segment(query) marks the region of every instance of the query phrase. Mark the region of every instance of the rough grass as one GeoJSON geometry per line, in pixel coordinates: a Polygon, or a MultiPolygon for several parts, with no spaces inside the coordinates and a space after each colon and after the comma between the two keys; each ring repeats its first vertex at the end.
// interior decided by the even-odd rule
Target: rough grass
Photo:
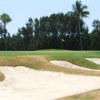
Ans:
{"type": "Polygon", "coordinates": [[[72,96],[62,98],[58,99],[55,100],[100,100],[100,89],[98,90],[96,90],[84,93],[72,96]]]}
{"type": "Polygon", "coordinates": [[[25,56],[29,55],[38,56],[48,56],[48,60],[54,60],[52,59],[56,60],[55,59],[68,61],[74,64],[89,68],[94,69],[100,69],[100,65],[98,65],[92,62],[85,59],[86,58],[100,58],[100,51],[74,51],[60,50],[40,50],[36,51],[0,51],[0,55],[1,57],[3,56],[7,57],[20,56],[25,56]]]}
{"type": "Polygon", "coordinates": [[[100,76],[100,72],[84,71],[85,70],[75,69],[59,67],[48,62],[51,60],[63,60],[68,61],[74,64],[89,68],[96,69],[100,69],[100,65],[98,65],[87,60],[84,58],[100,58],[100,51],[75,51],[59,50],[40,50],[36,51],[0,51],[0,66],[24,66],[38,70],[45,70],[61,72],[73,74],[91,75],[93,75],[100,76]]]}
{"type": "Polygon", "coordinates": [[[1,72],[0,73],[0,81],[3,81],[5,78],[4,74],[1,72]]]}
{"type": "Polygon", "coordinates": [[[77,69],[68,68],[60,67],[56,65],[54,65],[48,61],[51,59],[52,61],[51,57],[47,56],[15,56],[9,57],[11,56],[7,56],[5,57],[0,57],[0,66],[15,66],[13,67],[20,66],[25,66],[33,69],[40,70],[54,71],[57,72],[64,72],[66,74],[76,74],[87,75],[96,76],[100,76],[100,72],[89,71],[77,69]]]}

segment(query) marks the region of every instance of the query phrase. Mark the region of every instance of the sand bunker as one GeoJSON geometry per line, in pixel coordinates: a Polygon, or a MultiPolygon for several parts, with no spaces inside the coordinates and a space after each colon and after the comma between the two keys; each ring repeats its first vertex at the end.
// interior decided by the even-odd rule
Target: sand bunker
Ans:
{"type": "Polygon", "coordinates": [[[85,58],[88,60],[96,64],[100,65],[100,58],[85,58]]]}
{"type": "Polygon", "coordinates": [[[5,66],[7,67],[0,67],[0,71],[1,71],[5,74],[6,78],[5,81],[1,82],[0,83],[0,100],[54,100],[54,99],[66,96],[68,96],[79,93],[85,92],[90,90],[99,89],[100,87],[100,77],[83,76],[77,75],[73,75],[61,73],[56,72],[40,71],[35,70],[24,67],[9,67],[5,66]]]}
{"type": "Polygon", "coordinates": [[[49,61],[52,63],[61,67],[73,68],[78,69],[84,70],[95,71],[100,71],[100,70],[96,70],[83,67],[76,65],[66,61],[62,61],[54,60],[53,61],[49,61]]]}

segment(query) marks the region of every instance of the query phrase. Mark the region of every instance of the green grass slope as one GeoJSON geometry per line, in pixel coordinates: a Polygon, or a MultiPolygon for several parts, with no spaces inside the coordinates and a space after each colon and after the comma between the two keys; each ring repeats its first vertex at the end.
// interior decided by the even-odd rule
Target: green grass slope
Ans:
{"type": "Polygon", "coordinates": [[[50,49],[52,50],[45,50],[31,51],[0,51],[0,55],[2,58],[2,56],[6,57],[19,56],[28,56],[26,55],[35,56],[48,56],[48,60],[63,60],[68,61],[74,64],[89,68],[94,69],[100,69],[100,65],[98,65],[92,62],[85,59],[86,58],[100,58],[100,51],[74,51],[60,50],[54,50],[50,49]]]}

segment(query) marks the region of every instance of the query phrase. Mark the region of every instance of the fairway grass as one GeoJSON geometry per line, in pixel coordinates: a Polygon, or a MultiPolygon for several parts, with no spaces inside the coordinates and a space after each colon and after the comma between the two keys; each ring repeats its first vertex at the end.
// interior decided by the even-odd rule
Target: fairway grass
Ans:
{"type": "Polygon", "coordinates": [[[74,51],[60,50],[55,50],[49,49],[51,50],[45,50],[31,51],[0,51],[0,57],[2,60],[2,56],[3,58],[4,56],[7,61],[6,57],[9,57],[9,60],[11,57],[11,59],[17,56],[30,56],[28,55],[33,56],[45,56],[48,58],[46,59],[50,61],[53,60],[63,60],[68,61],[74,64],[85,67],[93,69],[100,69],[100,65],[98,65],[90,61],[86,60],[86,58],[100,58],[100,51],[74,51]]]}

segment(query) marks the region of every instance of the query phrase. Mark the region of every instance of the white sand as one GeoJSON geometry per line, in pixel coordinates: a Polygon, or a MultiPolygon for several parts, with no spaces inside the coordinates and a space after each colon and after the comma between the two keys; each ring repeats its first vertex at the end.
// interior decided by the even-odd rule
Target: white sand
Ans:
{"type": "Polygon", "coordinates": [[[96,70],[83,67],[73,64],[67,61],[63,61],[53,60],[54,61],[49,61],[52,63],[61,67],[73,68],[78,69],[84,70],[95,71],[100,71],[100,70],[96,70]]]}
{"type": "Polygon", "coordinates": [[[74,94],[80,93],[100,88],[100,77],[96,77],[86,76],[75,75],[60,73],[56,72],[40,71],[35,70],[24,67],[9,67],[5,66],[7,67],[0,67],[0,71],[2,71],[6,76],[6,77],[5,81],[1,82],[0,83],[0,100],[53,100],[60,97],[73,95],[74,94]]]}
{"type": "Polygon", "coordinates": [[[85,58],[88,60],[96,64],[100,65],[100,58],[85,58]]]}

